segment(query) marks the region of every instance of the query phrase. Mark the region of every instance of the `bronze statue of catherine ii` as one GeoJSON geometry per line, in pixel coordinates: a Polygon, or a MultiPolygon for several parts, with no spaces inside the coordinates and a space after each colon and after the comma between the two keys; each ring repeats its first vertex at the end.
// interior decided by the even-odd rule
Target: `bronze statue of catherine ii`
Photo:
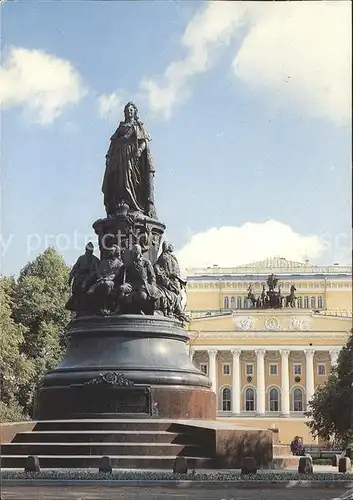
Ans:
{"type": "Polygon", "coordinates": [[[102,188],[107,215],[111,216],[117,213],[120,206],[127,205],[131,212],[139,212],[151,217],[156,217],[154,202],[153,180],[155,171],[154,164],[149,148],[151,138],[142,122],[139,120],[137,106],[130,101],[124,108],[125,121],[121,122],[110,140],[110,146],[106,156],[106,166],[102,188]]]}

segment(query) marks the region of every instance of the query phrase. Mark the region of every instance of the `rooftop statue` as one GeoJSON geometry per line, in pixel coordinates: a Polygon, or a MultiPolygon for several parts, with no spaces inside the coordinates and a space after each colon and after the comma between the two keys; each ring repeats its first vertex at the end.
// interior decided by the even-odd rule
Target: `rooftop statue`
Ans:
{"type": "Polygon", "coordinates": [[[267,282],[267,283],[270,292],[275,290],[276,286],[277,286],[278,280],[273,273],[268,277],[267,282]]]}

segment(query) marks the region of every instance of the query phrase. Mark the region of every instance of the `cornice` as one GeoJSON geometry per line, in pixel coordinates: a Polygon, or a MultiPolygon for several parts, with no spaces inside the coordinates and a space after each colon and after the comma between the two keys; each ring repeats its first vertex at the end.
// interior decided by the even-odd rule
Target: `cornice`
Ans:
{"type": "MultiPolygon", "coordinates": [[[[258,331],[252,331],[240,332],[232,331],[210,332],[200,332],[197,338],[197,340],[209,338],[210,339],[231,339],[234,341],[238,339],[249,339],[253,338],[260,339],[278,339],[282,341],[286,339],[293,342],[293,336],[294,332],[290,330],[284,331],[270,331],[260,330],[258,331]]],[[[305,339],[316,338],[322,338],[335,340],[338,338],[346,339],[350,332],[342,332],[344,331],[336,332],[310,331],[302,331],[295,331],[295,338],[301,338],[305,339]]]]}
{"type": "MultiPolygon", "coordinates": [[[[284,344],[279,343],[276,345],[268,345],[266,346],[257,344],[251,345],[245,345],[237,346],[237,350],[240,350],[242,354],[252,354],[256,350],[266,350],[267,356],[274,351],[290,351],[290,356],[296,353],[301,353],[308,348],[307,344],[298,345],[284,344]]],[[[194,353],[206,352],[210,350],[215,351],[218,353],[230,352],[234,350],[234,346],[230,344],[226,345],[209,345],[206,344],[202,345],[192,345],[194,353]]],[[[327,345],[323,344],[310,347],[310,352],[321,353],[326,352],[341,351],[343,345],[327,345]]]]}

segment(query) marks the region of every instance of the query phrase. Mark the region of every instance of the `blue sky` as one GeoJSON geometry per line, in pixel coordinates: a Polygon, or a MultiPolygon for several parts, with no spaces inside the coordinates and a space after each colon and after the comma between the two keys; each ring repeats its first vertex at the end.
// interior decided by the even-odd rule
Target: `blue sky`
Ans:
{"type": "Polygon", "coordinates": [[[71,1],[64,2],[6,1],[1,6],[3,68],[0,74],[0,96],[2,100],[2,228],[2,273],[15,273],[49,244],[54,244],[71,265],[91,233],[92,221],[104,216],[101,184],[109,138],[122,116],[122,106],[130,99],[134,100],[152,137],[151,149],[156,163],[156,199],[158,216],[168,227],[168,238],[174,242],[185,265],[235,265],[280,253],[284,257],[303,260],[306,256],[316,263],[347,262],[349,246],[351,197],[351,137],[349,75],[349,1],[338,8],[333,4],[284,7],[260,3],[223,7],[210,2],[144,1],[117,2],[71,1]],[[228,243],[225,250],[219,250],[220,230],[228,243]],[[310,31],[315,18],[316,32],[310,31]]]}

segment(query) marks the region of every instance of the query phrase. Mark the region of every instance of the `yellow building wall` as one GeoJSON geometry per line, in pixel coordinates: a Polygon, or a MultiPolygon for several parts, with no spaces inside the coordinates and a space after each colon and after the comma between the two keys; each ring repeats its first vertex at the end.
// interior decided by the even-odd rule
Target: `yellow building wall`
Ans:
{"type": "MultiPolygon", "coordinates": [[[[289,444],[295,436],[299,436],[303,438],[304,445],[316,444],[316,440],[310,434],[309,428],[306,424],[304,419],[284,418],[268,418],[264,419],[258,418],[242,418],[238,419],[227,419],[227,422],[239,426],[264,429],[270,429],[279,428],[279,440],[281,444],[289,444]]],[[[223,421],[225,420],[220,418],[219,420],[223,421]]]]}
{"type": "Polygon", "coordinates": [[[209,292],[198,290],[199,291],[193,290],[188,290],[187,295],[187,308],[189,311],[196,310],[217,310],[221,308],[220,303],[219,293],[215,292],[209,292]]]}
{"type": "Polygon", "coordinates": [[[306,378],[306,364],[305,355],[302,351],[296,352],[291,351],[289,358],[289,376],[290,396],[292,396],[293,387],[302,387],[305,394],[306,378]],[[296,383],[295,379],[297,376],[294,372],[296,363],[301,365],[301,375],[299,375],[300,381],[296,383]]]}
{"type": "Polygon", "coordinates": [[[266,411],[270,411],[269,398],[269,391],[273,388],[281,389],[281,360],[280,355],[276,352],[267,353],[264,361],[265,367],[265,376],[266,396],[265,407],[266,411]],[[277,365],[277,375],[270,375],[270,367],[271,363],[277,365]]]}
{"type": "Polygon", "coordinates": [[[344,290],[336,290],[332,289],[327,292],[326,309],[353,309],[352,300],[352,289],[348,288],[344,290]]]}

